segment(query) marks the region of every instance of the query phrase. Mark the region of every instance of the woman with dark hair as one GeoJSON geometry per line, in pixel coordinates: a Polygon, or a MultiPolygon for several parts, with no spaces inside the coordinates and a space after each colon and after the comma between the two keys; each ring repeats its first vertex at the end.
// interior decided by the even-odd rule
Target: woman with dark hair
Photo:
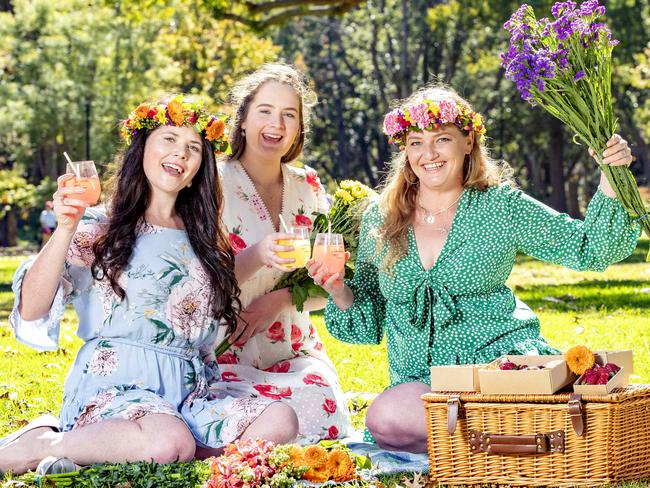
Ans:
{"type": "Polygon", "coordinates": [[[279,257],[276,252],[292,248],[279,245],[277,241],[292,237],[281,232],[280,215],[288,226],[311,226],[314,211],[327,211],[329,204],[317,174],[312,168],[290,165],[301,155],[309,125],[309,113],[315,99],[302,74],[290,66],[275,63],[265,65],[237,83],[233,91],[234,113],[231,140],[232,154],[218,164],[224,188],[224,220],[236,257],[235,271],[242,290],[242,320],[233,336],[235,343],[219,360],[223,381],[216,386],[238,396],[279,399],[296,410],[299,421],[299,441],[314,442],[324,438],[331,439],[346,436],[349,426],[349,417],[337,374],[310,320],[308,311],[322,309],[326,303],[323,298],[309,299],[301,313],[294,307],[288,288],[272,290],[291,266],[293,259],[279,257]]]}
{"type": "Polygon", "coordinates": [[[222,195],[215,163],[215,150],[221,152],[226,146],[223,121],[205,111],[200,104],[187,102],[180,96],[159,104],[141,103],[121,127],[127,143],[110,190],[106,213],[97,208],[86,210],[87,203],[75,197],[82,189],[65,185],[72,175],[60,176],[53,203],[59,224],[50,241],[36,258],[21,265],[14,278],[15,304],[10,321],[19,340],[39,350],[57,349],[60,321],[65,305],[72,302],[79,316],[78,335],[85,341],[66,380],[60,419],[42,418],[0,441],[0,470],[21,473],[36,466],[44,456],[65,457],[80,465],[107,462],[155,461],[161,463],[192,460],[196,447],[219,448],[237,438],[261,437],[278,442],[292,441],[297,431],[296,415],[290,407],[267,398],[234,398],[223,392],[208,393],[207,383],[218,373],[211,349],[220,323],[233,331],[239,312],[239,291],[234,274],[234,256],[221,225],[222,195]],[[283,419],[282,430],[268,418],[283,419]]]}

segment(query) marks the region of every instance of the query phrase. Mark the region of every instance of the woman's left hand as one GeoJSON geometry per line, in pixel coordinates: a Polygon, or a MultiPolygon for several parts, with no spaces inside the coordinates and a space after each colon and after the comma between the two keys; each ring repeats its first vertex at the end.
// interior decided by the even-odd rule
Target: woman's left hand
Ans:
{"type": "Polygon", "coordinates": [[[285,309],[287,298],[287,290],[283,289],[270,292],[260,296],[252,301],[241,313],[238,322],[236,330],[232,336],[235,341],[235,345],[240,346],[246,343],[251,337],[265,331],[276,319],[281,312],[285,309]]]}
{"type": "MultiPolygon", "coordinates": [[[[603,159],[601,163],[612,166],[629,166],[632,162],[634,158],[628,145],[627,141],[622,138],[619,134],[614,134],[607,143],[607,146],[602,155],[603,159]]],[[[596,159],[592,150],[589,150],[590,155],[596,159]]]]}

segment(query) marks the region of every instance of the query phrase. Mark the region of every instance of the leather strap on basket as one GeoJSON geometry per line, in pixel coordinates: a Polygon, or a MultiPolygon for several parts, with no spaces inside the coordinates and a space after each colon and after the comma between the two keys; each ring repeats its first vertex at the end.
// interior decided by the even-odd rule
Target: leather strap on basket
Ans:
{"type": "Polygon", "coordinates": [[[556,431],[547,433],[530,435],[501,435],[482,432],[475,430],[469,430],[470,453],[484,452],[490,454],[517,454],[521,455],[530,454],[540,454],[552,452],[564,452],[564,431],[556,431]]]}
{"type": "Polygon", "coordinates": [[[460,395],[452,395],[447,399],[448,415],[448,434],[453,435],[455,431],[459,415],[460,407],[460,395]]]}
{"type": "Polygon", "coordinates": [[[584,432],[584,426],[582,406],[581,400],[583,395],[574,393],[572,394],[568,403],[568,413],[571,419],[572,425],[575,432],[578,436],[582,436],[584,432]]]}

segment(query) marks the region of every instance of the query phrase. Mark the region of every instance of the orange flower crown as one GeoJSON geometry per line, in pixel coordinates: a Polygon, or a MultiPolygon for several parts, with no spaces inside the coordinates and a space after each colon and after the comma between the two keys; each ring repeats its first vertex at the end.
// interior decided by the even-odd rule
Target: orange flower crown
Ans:
{"type": "Polygon", "coordinates": [[[155,104],[144,102],[138,105],[123,122],[119,133],[128,146],[132,143],[133,138],[137,135],[139,130],[146,129],[154,129],[164,125],[187,126],[192,127],[212,145],[216,154],[224,153],[229,151],[229,147],[225,121],[226,116],[209,114],[201,102],[189,103],[184,101],[182,95],[178,95],[166,103],[159,103],[155,104]]]}

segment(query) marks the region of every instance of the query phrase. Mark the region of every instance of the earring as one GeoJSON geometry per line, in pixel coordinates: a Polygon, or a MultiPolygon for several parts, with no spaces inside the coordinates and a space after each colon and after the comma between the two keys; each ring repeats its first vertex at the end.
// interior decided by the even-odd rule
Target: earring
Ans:
{"type": "Polygon", "coordinates": [[[246,136],[245,128],[244,130],[242,127],[241,131],[242,137],[245,138],[246,136]]]}
{"type": "Polygon", "coordinates": [[[186,188],[191,188],[192,184],[192,183],[191,179],[188,184],[187,183],[186,188]]]}

